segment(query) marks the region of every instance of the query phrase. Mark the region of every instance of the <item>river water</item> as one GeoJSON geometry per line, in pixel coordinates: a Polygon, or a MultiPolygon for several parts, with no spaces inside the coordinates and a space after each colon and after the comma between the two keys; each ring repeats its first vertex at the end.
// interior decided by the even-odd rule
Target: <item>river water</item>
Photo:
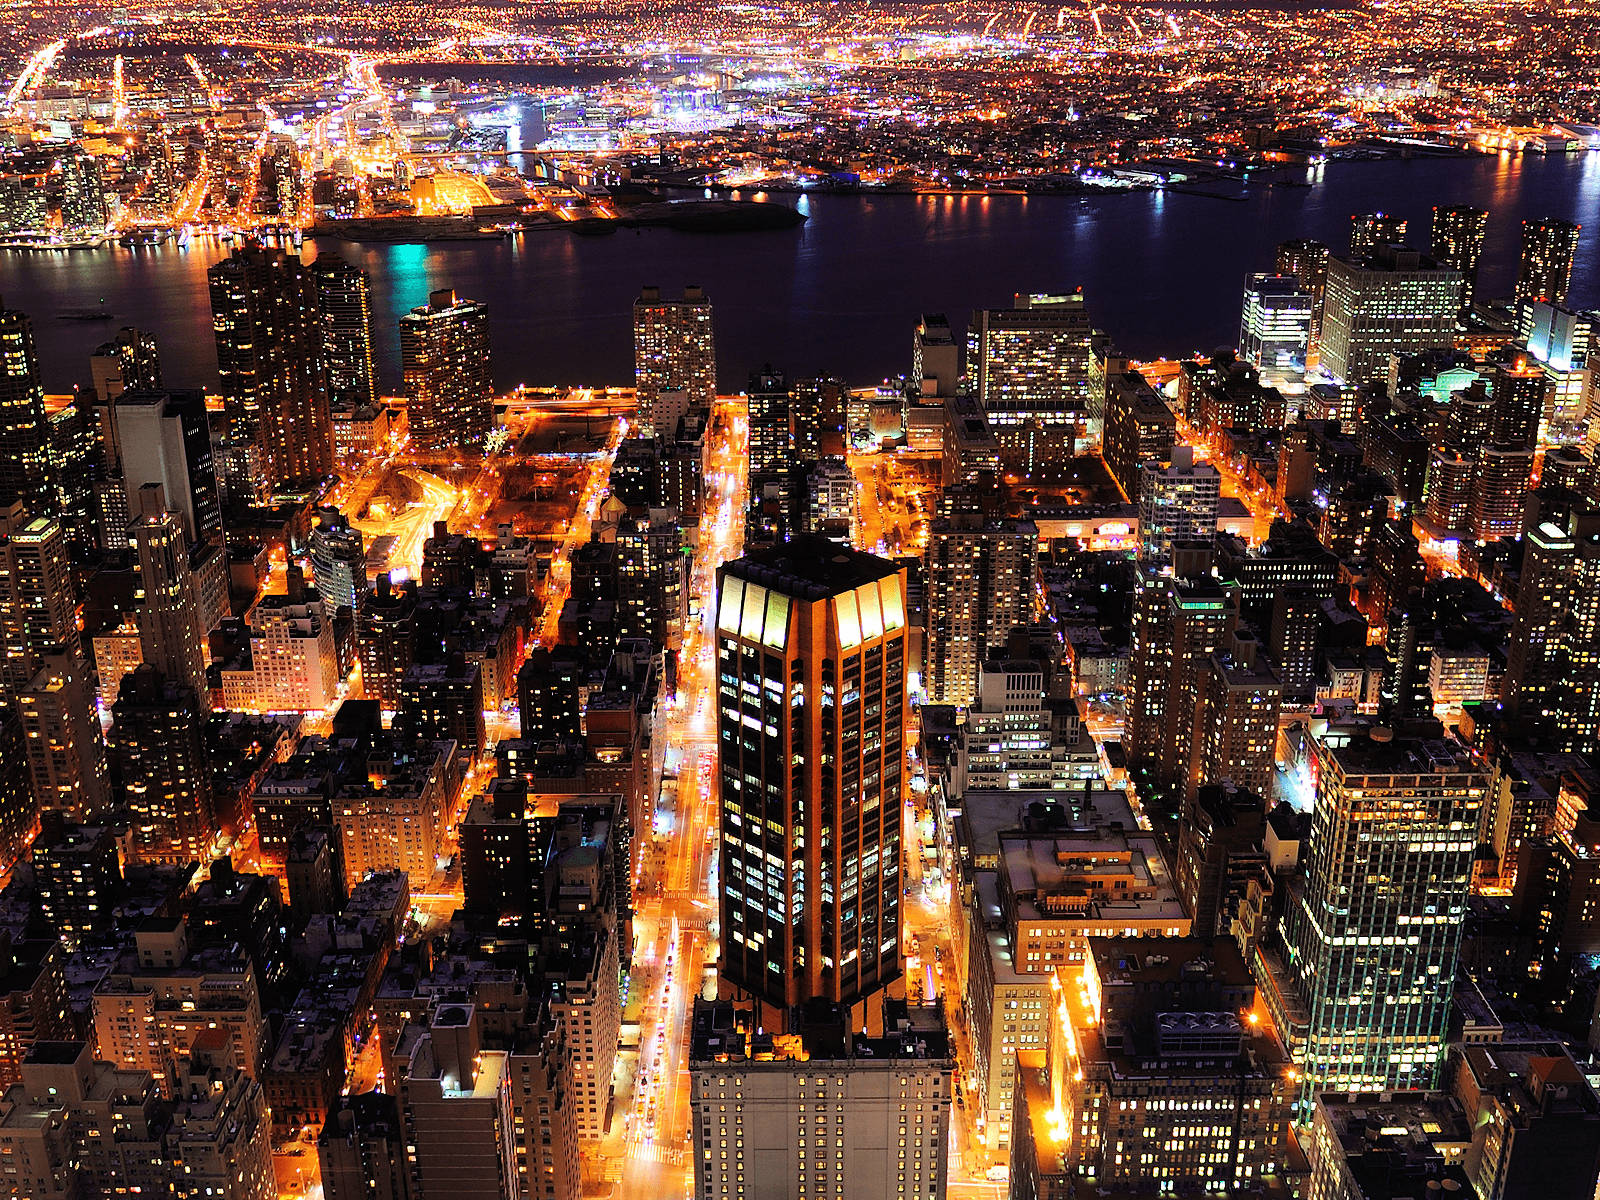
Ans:
{"type": "MultiPolygon", "coordinates": [[[[652,228],[596,238],[544,230],[501,241],[411,245],[336,245],[372,272],[376,358],[385,391],[399,387],[396,318],[440,286],[489,303],[496,383],[605,385],[631,382],[630,304],[643,283],[670,291],[698,282],[714,302],[720,382],[733,389],[765,362],[794,373],[826,372],[862,386],[910,368],[911,329],[920,311],[944,311],[959,328],[973,308],[1006,304],[1013,293],[1083,289],[1097,323],[1134,357],[1184,354],[1234,342],[1244,275],[1271,268],[1273,245],[1291,237],[1315,237],[1343,249],[1351,213],[1383,209],[1409,218],[1413,243],[1425,246],[1430,208],[1435,204],[1474,203],[1491,211],[1479,294],[1507,296],[1514,280],[1521,219],[1554,216],[1585,222],[1570,303],[1600,307],[1600,154],[1343,162],[1304,172],[1312,187],[1251,184],[1234,200],[1159,192],[1098,197],[849,195],[784,196],[809,213],[804,227],[774,232],[699,235],[652,228]]],[[[156,333],[169,385],[214,387],[216,366],[204,269],[229,247],[199,239],[191,246],[45,253],[0,251],[0,299],[34,315],[47,390],[63,391],[88,378],[87,356],[116,326],[131,322],[156,333]],[[60,319],[60,312],[103,306],[115,319],[96,323],[60,319]]]]}

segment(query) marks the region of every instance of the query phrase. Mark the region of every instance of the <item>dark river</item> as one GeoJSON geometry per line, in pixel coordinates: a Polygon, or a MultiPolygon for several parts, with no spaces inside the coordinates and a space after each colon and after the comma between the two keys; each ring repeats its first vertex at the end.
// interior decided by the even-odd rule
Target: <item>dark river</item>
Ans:
{"type": "MultiPolygon", "coordinates": [[[[372,272],[377,360],[385,391],[399,387],[396,317],[445,285],[490,305],[495,377],[500,385],[631,383],[630,304],[642,284],[703,284],[714,304],[721,384],[733,389],[764,362],[795,373],[826,372],[861,386],[909,369],[912,325],[921,311],[945,311],[959,327],[973,308],[1006,304],[1013,293],[1083,289],[1096,321],[1132,356],[1176,355],[1234,342],[1244,275],[1271,268],[1274,244],[1297,235],[1317,238],[1343,250],[1351,213],[1384,209],[1410,219],[1412,243],[1424,246],[1433,204],[1472,203],[1491,212],[1479,294],[1508,296],[1514,278],[1521,219],[1557,216],[1585,222],[1571,300],[1576,308],[1600,307],[1600,154],[1337,163],[1304,174],[1313,187],[1251,184],[1237,201],[1170,193],[1069,197],[784,196],[810,214],[804,227],[774,233],[694,234],[652,229],[584,239],[555,229],[501,241],[407,246],[339,244],[372,272]]],[[[89,350],[121,324],[132,323],[156,332],[170,385],[215,387],[215,361],[204,269],[228,247],[198,238],[192,246],[51,253],[0,251],[0,298],[34,315],[47,390],[63,391],[86,379],[89,350]],[[116,317],[102,324],[59,319],[60,311],[101,306],[116,317]]]]}

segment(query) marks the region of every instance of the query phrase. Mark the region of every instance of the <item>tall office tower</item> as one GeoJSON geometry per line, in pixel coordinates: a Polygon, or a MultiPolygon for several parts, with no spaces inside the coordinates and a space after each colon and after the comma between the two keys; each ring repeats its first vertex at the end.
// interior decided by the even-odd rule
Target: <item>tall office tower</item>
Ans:
{"type": "Polygon", "coordinates": [[[786,543],[727,563],[718,571],[719,746],[722,979],[760,1005],[760,1024],[782,1030],[795,1007],[820,997],[858,1012],[900,976],[901,816],[905,702],[906,575],[903,567],[814,535],[801,535],[786,543]]]}
{"type": "MultiPolygon", "coordinates": [[[[0,863],[9,869],[27,853],[38,819],[38,806],[33,796],[29,772],[13,767],[0,773],[0,863]]],[[[21,719],[15,708],[7,704],[0,704],[0,763],[21,764],[27,762],[25,743],[21,719]]],[[[0,1029],[9,1035],[0,1043],[0,1082],[4,1081],[8,1067],[12,1066],[17,1053],[16,1028],[6,1028],[5,1015],[15,1005],[0,997],[0,1029]]],[[[8,955],[0,953],[0,965],[8,955]]],[[[4,972],[0,972],[0,980],[4,980],[4,972]]]]}
{"type": "Polygon", "coordinates": [[[1150,461],[1169,461],[1175,444],[1177,418],[1165,399],[1136,372],[1122,372],[1107,379],[1102,457],[1113,478],[1131,501],[1138,503],[1142,465],[1150,461]]]}
{"type": "Polygon", "coordinates": [[[228,422],[228,438],[240,449],[227,474],[230,498],[269,498],[275,488],[291,481],[320,479],[333,468],[332,433],[313,278],[299,256],[251,243],[208,269],[221,390],[228,422]],[[259,478],[244,477],[252,457],[259,468],[259,478]]]}
{"type": "Polygon", "coordinates": [[[169,508],[181,518],[187,543],[223,543],[222,512],[204,395],[200,390],[158,391],[127,389],[104,408],[114,440],[116,467],[121,477],[128,514],[137,511],[137,494],[148,484],[161,484],[169,508]]]}
{"type": "Polygon", "coordinates": [[[960,379],[960,344],[954,336],[947,317],[942,313],[922,314],[915,329],[911,379],[920,396],[947,398],[956,395],[960,379]]]}
{"type": "Polygon", "coordinates": [[[42,516],[30,518],[20,502],[0,507],[0,656],[0,705],[15,698],[17,692],[31,681],[48,655],[64,647],[77,647],[80,642],[76,621],[76,599],[69,566],[65,534],[56,520],[42,516]]]}
{"type": "Polygon", "coordinates": [[[1188,784],[1192,761],[1199,756],[1194,743],[1198,697],[1213,655],[1228,645],[1239,620],[1237,588],[1206,577],[1190,579],[1144,571],[1135,594],[1129,662],[1129,682],[1124,742],[1131,772],[1148,807],[1154,804],[1175,818],[1188,784]]]}
{"type": "Polygon", "coordinates": [[[1506,443],[1489,443],[1478,448],[1469,513],[1469,530],[1479,542],[1522,535],[1536,451],[1531,446],[1506,443]]]}
{"type": "Polygon", "coordinates": [[[1196,742],[1189,766],[1188,795],[1193,796],[1203,786],[1224,781],[1262,796],[1271,793],[1275,777],[1278,724],[1283,692],[1282,681],[1253,634],[1236,628],[1231,637],[1212,655],[1201,676],[1196,708],[1196,742]]]}
{"type": "Polygon", "coordinates": [[[397,711],[400,705],[402,679],[415,658],[417,585],[411,581],[394,584],[388,572],[377,576],[371,589],[360,598],[357,611],[357,637],[364,693],[367,698],[379,700],[385,710],[397,711]]]}
{"type": "Polygon", "coordinates": [[[711,409],[715,401],[717,376],[711,303],[700,286],[688,285],[681,300],[663,299],[659,287],[645,286],[633,306],[634,357],[639,419],[644,432],[671,436],[677,421],[656,410],[663,393],[682,393],[670,407],[711,409]]]}
{"type": "Polygon", "coordinates": [[[102,344],[93,351],[90,360],[91,381],[100,402],[107,403],[126,390],[159,391],[162,387],[162,376],[158,350],[154,335],[133,327],[122,327],[113,339],[102,344]]]}
{"type": "Polygon", "coordinates": [[[134,853],[143,862],[209,862],[217,829],[212,792],[212,770],[206,746],[206,709],[191,688],[166,680],[156,668],[145,664],[124,678],[113,712],[113,726],[109,739],[109,756],[119,780],[134,853]]]}
{"type": "Polygon", "coordinates": [[[1442,1061],[1483,799],[1488,781],[1487,769],[1467,747],[1451,739],[1403,737],[1386,727],[1331,726],[1310,745],[1316,797],[1311,833],[1303,853],[1304,881],[1289,893],[1283,925],[1284,974],[1271,973],[1295,998],[1265,987],[1274,1021],[1299,1050],[1302,1104],[1309,1104],[1319,1091],[1387,1090],[1433,1086],[1442,1061]]]}
{"type": "Polygon", "coordinates": [[[1554,305],[1565,305],[1568,296],[1581,227],[1576,223],[1554,218],[1523,222],[1521,250],[1515,298],[1519,304],[1542,301],[1554,305]]]}
{"type": "Polygon", "coordinates": [[[204,651],[205,631],[201,626],[181,522],[167,508],[161,485],[149,484],[139,490],[127,539],[134,550],[137,579],[138,619],[143,662],[155,666],[168,681],[193,691],[202,708],[209,708],[204,651]]]}
{"type": "Polygon", "coordinates": [[[1440,265],[1459,271],[1462,277],[1461,303],[1463,308],[1471,303],[1489,218],[1487,210],[1470,206],[1435,206],[1432,211],[1432,224],[1429,253],[1440,265]]]}
{"type": "Polygon", "coordinates": [[[1220,474],[1211,464],[1194,462],[1193,447],[1173,446],[1169,463],[1150,461],[1141,465],[1138,493],[1142,555],[1152,562],[1165,561],[1171,557],[1174,541],[1212,542],[1216,534],[1216,520],[1220,497],[1220,474]]]}
{"type": "Polygon", "coordinates": [[[494,425],[487,308],[480,302],[458,298],[452,289],[441,289],[430,293],[428,305],[416,307],[400,318],[400,346],[405,389],[409,402],[408,422],[413,442],[425,450],[480,443],[494,425]]]}
{"type": "Polygon", "coordinates": [[[1352,215],[1349,248],[1350,259],[1358,262],[1374,254],[1381,245],[1405,245],[1408,226],[1406,219],[1379,212],[1352,215]]]}
{"type": "Polygon", "coordinates": [[[1310,239],[1292,239],[1276,246],[1274,269],[1276,274],[1292,276],[1299,282],[1301,289],[1312,296],[1311,346],[1320,345],[1323,305],[1330,250],[1326,244],[1310,239]]]}
{"type": "Polygon", "coordinates": [[[940,1009],[892,1002],[894,1025],[876,1038],[860,1032],[835,1005],[817,1004],[802,1014],[794,1036],[777,1040],[748,1013],[727,1002],[696,998],[692,1010],[688,1060],[692,1138],[694,1173],[693,1200],[890,1200],[942,1200],[946,1192],[954,1048],[940,1009]]]}
{"type": "Polygon", "coordinates": [[[812,376],[795,380],[790,392],[790,408],[796,457],[802,465],[811,466],[821,461],[825,455],[843,455],[845,449],[843,439],[843,408],[848,389],[842,380],[823,376],[812,376]]]}
{"type": "Polygon", "coordinates": [[[321,252],[310,267],[315,286],[319,330],[330,405],[338,407],[372,406],[377,400],[371,321],[370,278],[366,270],[331,252],[321,252]]]}
{"type": "Polygon", "coordinates": [[[795,433],[791,409],[792,399],[790,386],[785,375],[768,367],[752,374],[747,387],[749,440],[748,467],[751,477],[788,471],[795,464],[795,433]]]}
{"type": "Polygon", "coordinates": [[[45,233],[49,226],[49,208],[45,177],[37,175],[23,176],[0,176],[0,229],[7,233],[45,233]]]}
{"type": "Polygon", "coordinates": [[[980,671],[991,647],[1003,644],[1013,629],[1027,626],[1033,611],[1039,530],[1031,520],[989,520],[977,513],[959,513],[933,520],[924,562],[928,604],[925,690],[932,703],[970,706],[977,695],[980,671]]]}
{"type": "Polygon", "coordinates": [[[1528,531],[1502,690],[1502,704],[1520,717],[1554,730],[1566,749],[1591,753],[1600,734],[1600,520],[1585,512],[1570,517],[1564,526],[1543,522],[1528,531]]]}
{"type": "Polygon", "coordinates": [[[1309,349],[1314,308],[1313,298],[1292,275],[1252,274],[1246,280],[1239,342],[1243,359],[1262,371],[1304,372],[1309,349]]]}
{"type": "Polygon", "coordinates": [[[1261,795],[1227,782],[1198,787],[1194,796],[1185,799],[1181,812],[1173,871],[1177,889],[1192,922],[1192,932],[1199,937],[1228,936],[1252,881],[1258,879],[1268,859],[1262,843],[1267,826],[1267,803],[1261,795]]]}
{"type": "Polygon", "coordinates": [[[366,555],[361,532],[350,524],[336,508],[318,508],[318,523],[309,536],[309,552],[317,590],[331,614],[343,606],[355,613],[359,600],[366,590],[366,555]]]}
{"type": "Polygon", "coordinates": [[[57,507],[53,466],[50,455],[49,428],[31,320],[25,313],[0,306],[0,505],[19,498],[38,516],[53,514],[57,507]]]}
{"type": "Polygon", "coordinates": [[[1540,365],[1520,355],[1514,363],[1496,364],[1489,373],[1488,392],[1491,403],[1491,425],[1489,436],[1493,441],[1531,447],[1539,440],[1539,433],[1553,397],[1553,388],[1540,365]]]}
{"type": "Polygon", "coordinates": [[[1320,660],[1323,595],[1317,589],[1303,585],[1281,588],[1274,597],[1269,626],[1269,652],[1279,671],[1285,696],[1297,700],[1303,700],[1314,694],[1320,660]]]}
{"type": "Polygon", "coordinates": [[[979,310],[974,335],[976,364],[969,362],[969,370],[976,375],[977,395],[1003,454],[1011,463],[1028,467],[1053,456],[1073,454],[1082,425],[1088,420],[1090,351],[1093,329],[1081,292],[1063,295],[1015,295],[1013,308],[979,310]]]}
{"type": "Polygon", "coordinates": [[[90,155],[75,150],[58,160],[61,179],[61,213],[63,228],[69,233],[95,233],[104,231],[109,219],[105,196],[105,187],[99,161],[90,155]]]}
{"type": "Polygon", "coordinates": [[[1534,302],[1520,306],[1518,334],[1530,358],[1544,370],[1553,392],[1549,402],[1551,414],[1549,432],[1551,439],[1593,445],[1595,440],[1590,434],[1594,418],[1595,373],[1588,360],[1600,346],[1600,317],[1593,312],[1580,312],[1543,302],[1534,302]]]}
{"type": "Polygon", "coordinates": [[[17,697],[34,797],[41,809],[64,812],[76,820],[91,820],[107,812],[110,798],[105,750],[90,673],[76,647],[47,654],[38,672],[17,697]]]}
{"type": "Polygon", "coordinates": [[[1384,244],[1365,260],[1332,258],[1329,263],[1323,311],[1322,364],[1336,378],[1351,384],[1366,383],[1386,375],[1390,356],[1453,344],[1460,289],[1460,272],[1443,267],[1416,251],[1384,244]]]}

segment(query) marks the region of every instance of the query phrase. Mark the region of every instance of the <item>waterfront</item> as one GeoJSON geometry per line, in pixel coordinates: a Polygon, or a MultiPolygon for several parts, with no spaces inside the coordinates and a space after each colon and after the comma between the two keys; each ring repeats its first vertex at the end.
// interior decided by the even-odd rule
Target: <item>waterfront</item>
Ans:
{"type": "MultiPolygon", "coordinates": [[[[1425,245],[1431,205],[1474,203],[1491,211],[1479,294],[1494,297],[1511,291],[1521,219],[1555,216],[1586,222],[1572,283],[1574,307],[1600,306],[1600,152],[1566,156],[1396,160],[1330,165],[1313,174],[1311,187],[1250,185],[1242,202],[1158,192],[1099,197],[850,195],[785,196],[811,218],[794,230],[746,234],[690,234],[655,228],[584,239],[554,229],[502,241],[423,245],[332,244],[372,272],[376,353],[384,390],[399,387],[396,318],[440,286],[489,302],[496,384],[628,383],[631,379],[630,303],[643,282],[674,291],[691,282],[703,284],[715,304],[721,385],[735,389],[751,369],[769,363],[796,373],[827,372],[861,385],[909,368],[911,328],[918,311],[946,311],[959,326],[973,307],[1006,304],[1013,292],[1083,289],[1097,322],[1134,356],[1184,354],[1234,342],[1244,274],[1272,268],[1272,246],[1289,237],[1317,237],[1343,249],[1350,213],[1383,209],[1410,219],[1412,242],[1425,245]]],[[[87,357],[94,344],[125,323],[156,333],[169,386],[215,386],[215,361],[204,269],[229,247],[198,239],[193,246],[44,253],[0,252],[0,297],[34,316],[46,388],[59,392],[87,379],[87,357]],[[58,319],[59,313],[103,307],[113,318],[100,322],[58,319]]]]}

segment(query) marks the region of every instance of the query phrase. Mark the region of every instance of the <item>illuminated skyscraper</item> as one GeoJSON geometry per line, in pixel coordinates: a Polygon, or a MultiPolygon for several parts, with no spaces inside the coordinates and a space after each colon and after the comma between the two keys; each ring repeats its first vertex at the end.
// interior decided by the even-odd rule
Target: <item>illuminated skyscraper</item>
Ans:
{"type": "Polygon", "coordinates": [[[1299,281],[1301,289],[1313,296],[1311,342],[1314,347],[1320,343],[1323,303],[1330,252],[1330,248],[1323,243],[1309,239],[1295,239],[1278,244],[1275,254],[1275,274],[1292,276],[1299,281]]]}
{"type": "Polygon", "coordinates": [[[103,233],[108,221],[104,182],[98,159],[75,149],[61,158],[58,163],[61,177],[61,211],[63,228],[70,233],[103,233]]]}
{"type": "Polygon", "coordinates": [[[147,664],[125,676],[114,708],[109,754],[117,769],[135,854],[141,861],[208,862],[217,830],[213,806],[212,775],[205,737],[206,710],[191,689],[165,679],[157,669],[147,664]]]}
{"type": "Polygon", "coordinates": [[[1306,876],[1288,895],[1282,931],[1285,970],[1272,976],[1280,986],[1265,989],[1275,1023],[1299,1052],[1303,1103],[1322,1091],[1383,1091],[1434,1086],[1442,1063],[1488,768],[1455,740],[1402,737],[1386,727],[1332,726],[1310,746],[1316,795],[1312,829],[1301,860],[1306,876]]]}
{"type": "Polygon", "coordinates": [[[17,692],[31,681],[48,655],[77,642],[76,603],[69,566],[65,536],[58,522],[45,516],[30,517],[19,502],[0,508],[0,703],[14,699],[17,692]]]}
{"type": "Polygon", "coordinates": [[[1590,397],[1594,388],[1593,372],[1589,368],[1588,359],[1600,345],[1600,316],[1593,312],[1581,312],[1539,301],[1519,306],[1519,336],[1530,358],[1542,368],[1554,391],[1550,399],[1551,418],[1549,432],[1553,439],[1592,442],[1587,436],[1593,413],[1590,397]]]}
{"type": "Polygon", "coordinates": [[[672,437],[682,408],[711,408],[716,396],[716,367],[711,304],[701,287],[690,284],[678,300],[663,299],[659,287],[645,286],[633,306],[635,372],[640,423],[645,431],[672,437]],[[680,393],[669,406],[675,415],[656,411],[664,393],[680,393]]]}
{"type": "Polygon", "coordinates": [[[405,388],[409,404],[408,422],[413,443],[421,448],[436,449],[481,443],[494,425],[487,308],[480,302],[458,298],[452,289],[432,291],[427,305],[415,308],[400,318],[400,345],[405,388]]]}
{"type": "Polygon", "coordinates": [[[1408,225],[1406,219],[1380,212],[1352,215],[1349,254],[1351,260],[1359,262],[1375,253],[1378,247],[1385,245],[1403,245],[1406,241],[1408,225]]]}
{"type": "Polygon", "coordinates": [[[326,369],[329,400],[332,406],[355,407],[377,403],[371,325],[370,280],[368,273],[335,253],[322,252],[310,267],[315,284],[322,351],[326,369]]]}
{"type": "Polygon", "coordinates": [[[49,430],[31,320],[25,313],[0,307],[0,505],[19,498],[39,515],[54,513],[57,507],[53,467],[49,452],[49,430]]]}
{"type": "Polygon", "coordinates": [[[1553,398],[1553,386],[1540,364],[1520,355],[1513,363],[1495,365],[1488,374],[1488,390],[1491,401],[1491,438],[1496,441],[1531,447],[1536,443],[1553,398]]]}
{"type": "Polygon", "coordinates": [[[1261,370],[1304,371],[1309,346],[1314,307],[1313,298],[1292,275],[1251,274],[1246,283],[1240,333],[1241,354],[1246,361],[1261,370]]]}
{"type": "Polygon", "coordinates": [[[1462,276],[1462,307],[1471,302],[1486,233],[1488,214],[1486,210],[1470,206],[1435,206],[1432,211],[1432,225],[1429,254],[1443,266],[1459,271],[1462,276]]]}
{"type": "Polygon", "coordinates": [[[235,447],[225,469],[230,499],[269,498],[274,488],[290,482],[321,479],[333,466],[332,435],[314,284],[310,271],[297,255],[251,243],[211,267],[208,272],[221,389],[228,421],[228,437],[235,447]]]}
{"type": "Polygon", "coordinates": [[[149,484],[138,491],[127,537],[135,552],[139,606],[137,611],[143,662],[155,666],[170,682],[189,689],[203,708],[207,706],[208,691],[203,646],[206,631],[202,629],[186,549],[186,539],[181,521],[175,513],[168,511],[163,490],[159,484],[149,484]]]}
{"type": "Polygon", "coordinates": [[[77,821],[91,821],[106,814],[110,804],[105,748],[89,672],[80,650],[74,645],[46,655],[38,673],[16,698],[22,721],[27,765],[31,777],[34,797],[41,809],[62,811],[77,821]]]}
{"type": "Polygon", "coordinates": [[[1515,296],[1519,303],[1542,301],[1556,305],[1565,305],[1568,296],[1581,226],[1575,223],[1555,218],[1546,218],[1539,221],[1523,221],[1521,253],[1515,296]]]}
{"type": "Polygon", "coordinates": [[[991,647],[1003,645],[1011,630],[1028,624],[1032,611],[1039,535],[1034,522],[1023,520],[987,520],[975,513],[959,513],[933,522],[925,555],[928,617],[925,691],[932,703],[968,706],[978,694],[979,674],[991,647]]]}
{"type": "Polygon", "coordinates": [[[1193,447],[1172,446],[1170,462],[1147,461],[1140,467],[1138,493],[1142,553],[1149,561],[1160,562],[1170,558],[1174,541],[1212,542],[1215,538],[1221,481],[1220,473],[1209,463],[1195,463],[1193,447]]]}
{"type": "Polygon", "coordinates": [[[1590,752],[1600,731],[1600,523],[1590,514],[1580,514],[1561,525],[1543,522],[1528,531],[1515,606],[1516,615],[1508,642],[1506,671],[1502,691],[1504,705],[1522,718],[1556,732],[1567,749],[1590,752]]]}
{"type": "Polygon", "coordinates": [[[1460,292],[1460,274],[1413,250],[1382,243],[1367,260],[1330,258],[1323,312],[1321,363],[1336,379],[1355,385],[1370,382],[1386,375],[1390,356],[1453,344],[1460,292]]]}
{"type": "Polygon", "coordinates": [[[133,327],[122,327],[115,338],[96,347],[90,359],[91,382],[101,403],[108,402],[125,390],[159,390],[162,386],[162,375],[157,345],[153,335],[133,327]]]}
{"type": "Polygon", "coordinates": [[[905,722],[905,572],[887,561],[814,535],[803,535],[769,550],[727,563],[718,572],[719,768],[721,815],[721,975],[724,982],[760,1004],[760,1023],[770,1030],[785,1029],[794,1008],[820,997],[859,1012],[900,975],[901,815],[905,722]]]}
{"type": "Polygon", "coordinates": [[[975,364],[969,361],[969,371],[975,372],[979,401],[1006,459],[1025,468],[1052,453],[1072,455],[1082,425],[1088,420],[1092,323],[1081,292],[1059,295],[1017,295],[1010,309],[985,309],[976,313],[974,337],[975,364]]]}
{"type": "Polygon", "coordinates": [[[188,543],[210,542],[220,545],[223,540],[223,522],[204,395],[200,390],[150,391],[128,389],[100,410],[105,427],[112,431],[114,456],[111,460],[124,488],[127,513],[137,512],[137,494],[142,487],[154,483],[162,485],[168,506],[180,517],[188,543]]]}
{"type": "Polygon", "coordinates": [[[309,538],[309,549],[317,590],[331,614],[344,606],[354,613],[366,588],[366,560],[362,534],[336,508],[318,508],[318,521],[309,538]]]}

